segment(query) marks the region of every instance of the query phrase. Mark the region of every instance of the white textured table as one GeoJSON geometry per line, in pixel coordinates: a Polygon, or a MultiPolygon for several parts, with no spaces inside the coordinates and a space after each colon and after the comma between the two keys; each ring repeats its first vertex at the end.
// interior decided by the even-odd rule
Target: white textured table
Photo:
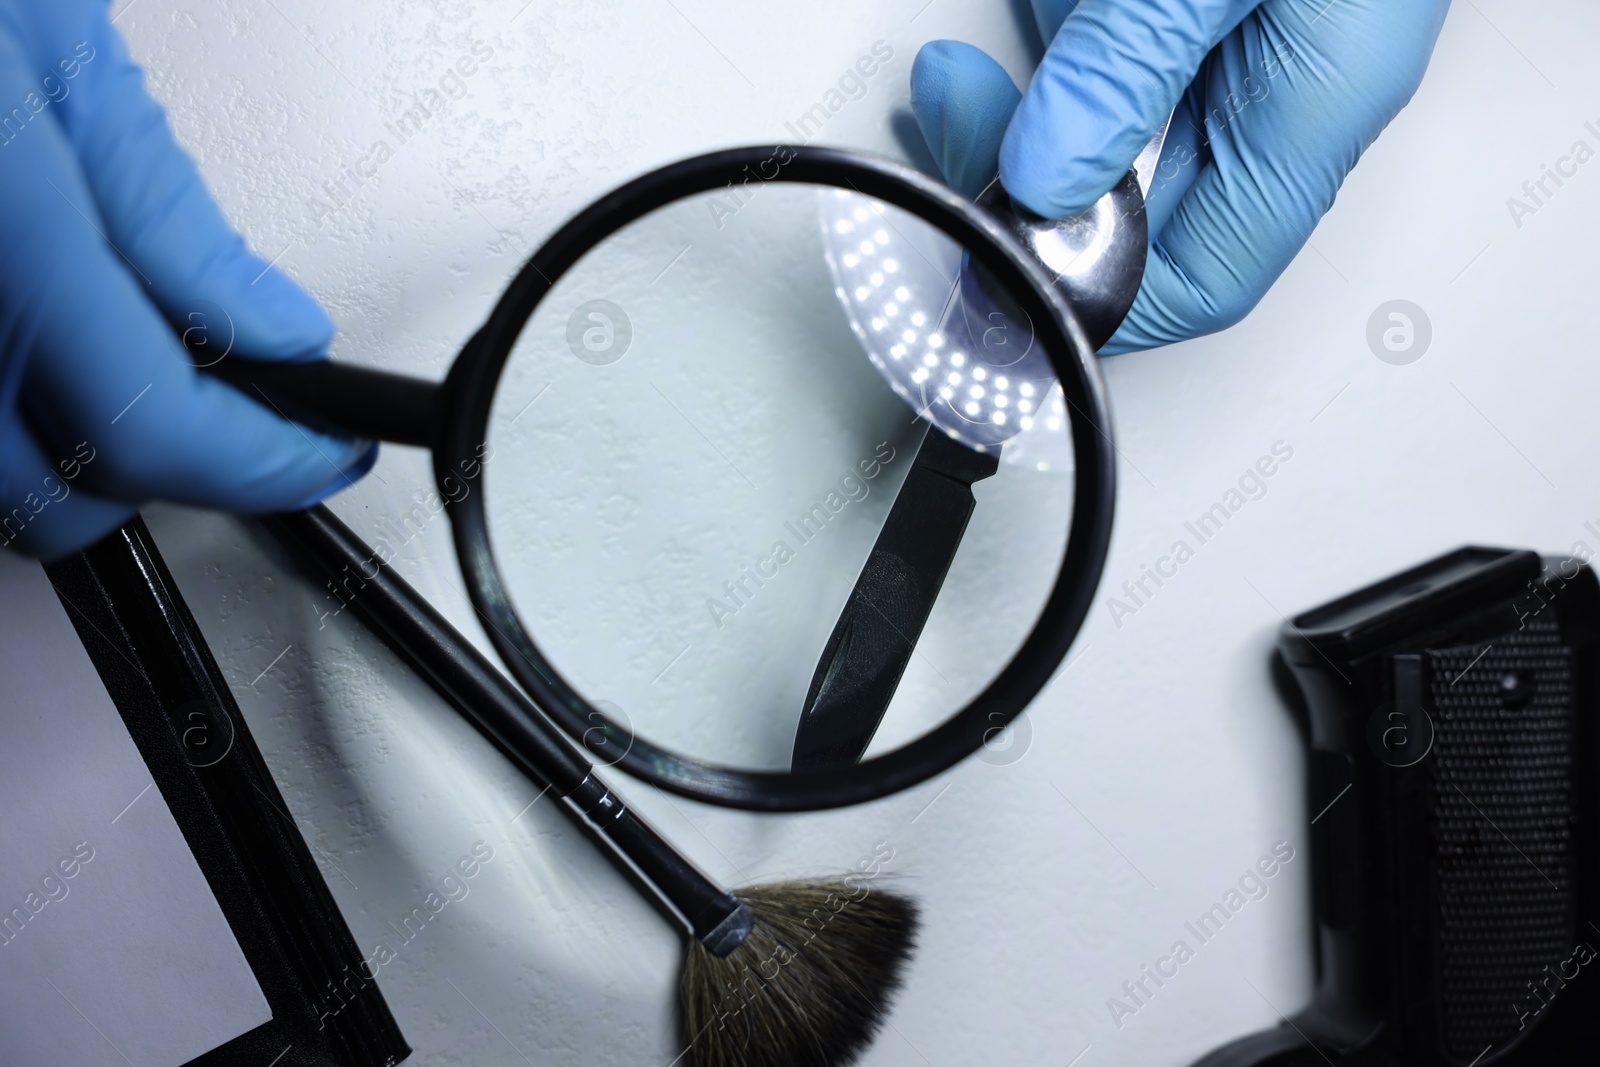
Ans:
{"type": "MultiPolygon", "coordinates": [[[[1566,551],[1579,539],[1600,550],[1595,477],[1593,245],[1600,228],[1600,164],[1583,164],[1529,214],[1507,204],[1581,140],[1600,150],[1600,10],[1569,0],[1526,8],[1501,0],[1457,4],[1421,95],[1353,176],[1330,217],[1261,308],[1228,335],[1106,364],[1124,456],[1117,528],[1105,584],[1072,666],[1030,710],[1026,754],[1008,767],[973,761],[911,793],[847,812],[769,819],[703,808],[635,787],[630,793],[700,864],[729,882],[848,867],[886,840],[904,884],[924,902],[928,926],[905,992],[868,1064],[1184,1064],[1229,1036],[1272,1023],[1310,995],[1302,759],[1265,669],[1279,617],[1468,540],[1566,551]],[[1107,1004],[1280,840],[1295,858],[1135,1013],[1115,1019],[1107,1004]],[[1370,315],[1393,298],[1416,302],[1432,322],[1431,349],[1408,367],[1378,361],[1364,339],[1370,315]],[[1293,455],[1216,536],[1198,545],[1185,529],[1276,444],[1293,455]],[[1196,551],[1138,602],[1119,591],[1185,538],[1196,551]]],[[[429,3],[133,0],[118,20],[227,211],[254,244],[322,298],[340,326],[336,355],[437,377],[529,249],[597,193],[649,168],[709,147],[776,140],[880,40],[894,56],[818,137],[922,161],[906,105],[909,64],[924,40],[957,36],[992,50],[1023,80],[1037,44],[999,0],[758,5],[721,0],[556,0],[429,3]]],[[[677,1053],[669,1020],[680,938],[609,866],[530,786],[347,615],[318,630],[318,597],[244,523],[157,507],[148,517],[358,938],[395,950],[378,979],[423,1064],[667,1064],[677,1053]],[[494,851],[466,892],[407,940],[400,922],[478,840],[494,851]]],[[[408,511],[430,483],[422,454],[396,448],[334,507],[361,532],[408,511]]],[[[404,546],[401,571],[478,640],[442,520],[404,546]]]]}

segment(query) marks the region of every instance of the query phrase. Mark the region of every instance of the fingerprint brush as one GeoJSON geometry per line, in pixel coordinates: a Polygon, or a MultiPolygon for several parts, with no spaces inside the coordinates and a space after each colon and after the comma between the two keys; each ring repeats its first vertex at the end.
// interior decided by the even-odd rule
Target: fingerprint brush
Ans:
{"type": "Polygon", "coordinates": [[[914,945],[918,914],[912,901],[858,881],[797,880],[728,892],[701,872],[605,784],[591,764],[560,735],[532,702],[327,508],[268,517],[268,528],[328,577],[356,584],[348,603],[395,652],[535,782],[562,797],[567,815],[603,834],[613,855],[679,917],[691,935],[682,972],[680,1021],[690,1067],[841,1067],[854,1061],[879,1029],[914,945]]]}

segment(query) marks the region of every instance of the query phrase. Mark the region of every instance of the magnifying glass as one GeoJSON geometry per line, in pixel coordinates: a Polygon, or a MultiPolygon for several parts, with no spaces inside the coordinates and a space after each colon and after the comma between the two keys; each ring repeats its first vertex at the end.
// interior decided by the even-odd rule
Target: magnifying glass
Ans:
{"type": "MultiPolygon", "coordinates": [[[[507,670],[547,715],[597,759],[680,795],[750,810],[801,811],[859,803],[910,787],[990,745],[1054,676],[1085,618],[1105,560],[1114,498],[1111,429],[1091,343],[1047,274],[999,219],[903,165],[829,148],[782,147],[723,150],[652,171],[604,197],[559,229],[526,263],[440,385],[343,363],[277,364],[225,359],[203,369],[317,429],[429,448],[470,598],[507,670]]],[[[375,544],[404,528],[404,517],[380,525],[375,544]]]]}

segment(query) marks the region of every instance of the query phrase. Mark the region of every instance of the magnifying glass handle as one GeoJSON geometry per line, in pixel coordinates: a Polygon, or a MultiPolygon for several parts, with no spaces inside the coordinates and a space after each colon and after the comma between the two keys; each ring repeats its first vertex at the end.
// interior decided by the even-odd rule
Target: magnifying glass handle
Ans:
{"type": "Polygon", "coordinates": [[[223,381],[292,420],[320,431],[346,436],[429,448],[439,408],[440,385],[423,380],[330,360],[291,363],[258,361],[226,356],[217,362],[199,367],[202,372],[223,381]]]}

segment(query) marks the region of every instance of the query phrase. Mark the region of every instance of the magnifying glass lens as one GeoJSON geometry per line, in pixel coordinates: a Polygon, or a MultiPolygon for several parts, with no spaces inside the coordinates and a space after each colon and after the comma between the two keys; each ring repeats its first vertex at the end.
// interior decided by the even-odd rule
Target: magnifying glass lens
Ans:
{"type": "Polygon", "coordinates": [[[550,667],[595,709],[591,757],[614,763],[638,740],[710,763],[762,772],[854,761],[909,744],[960,711],[1002,671],[1034,627],[1062,565],[1076,476],[1069,419],[1046,352],[1019,300],[957,242],[916,216],[852,190],[777,180],[685,196],[603,238],[540,299],[502,370],[488,423],[482,490],[490,543],[512,607],[550,667]]]}

